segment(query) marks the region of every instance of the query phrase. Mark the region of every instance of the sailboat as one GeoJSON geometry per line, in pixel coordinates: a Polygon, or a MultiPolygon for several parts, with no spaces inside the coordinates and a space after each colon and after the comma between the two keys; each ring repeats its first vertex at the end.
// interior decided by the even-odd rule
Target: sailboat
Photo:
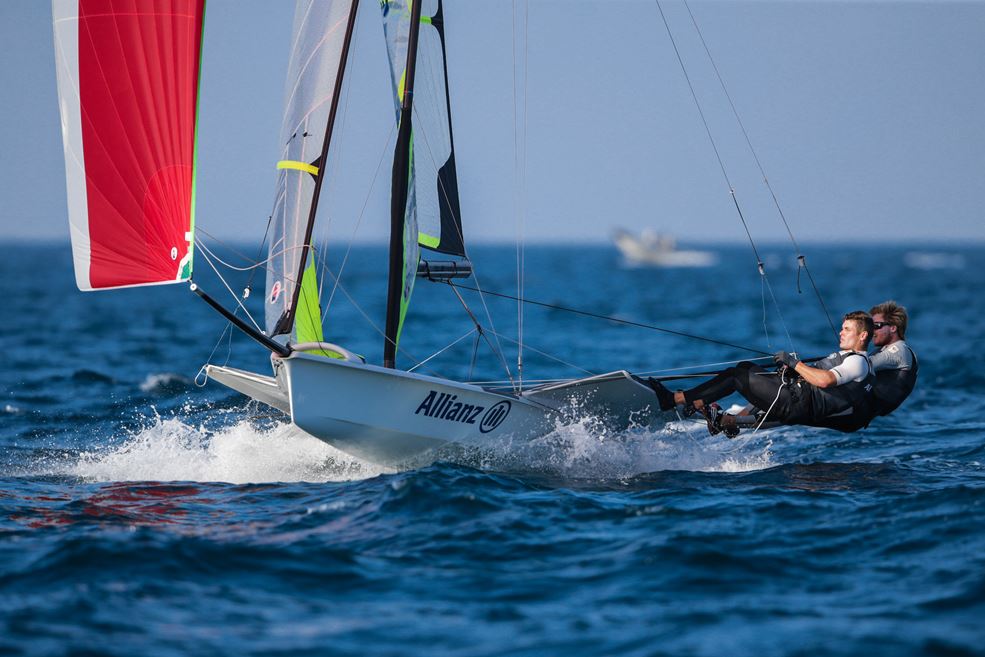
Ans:
{"type": "Polygon", "coordinates": [[[609,419],[615,429],[654,422],[655,398],[647,385],[625,370],[528,388],[498,389],[398,369],[396,357],[416,278],[439,281],[472,276],[460,208],[446,63],[445,26],[441,0],[362,2],[358,0],[299,0],[296,6],[274,206],[266,264],[265,325],[260,331],[211,297],[193,281],[196,133],[204,0],[160,0],[137,13],[131,0],[52,0],[75,273],[81,291],[184,282],[216,310],[271,353],[271,375],[215,365],[206,366],[208,377],[286,414],[297,427],[347,453],[375,463],[390,465],[422,460],[447,445],[483,446],[499,440],[527,440],[550,433],[574,413],[609,419]],[[397,136],[392,165],[388,285],[383,360],[377,365],[324,338],[312,237],[342,91],[345,84],[356,17],[359,12],[380,12],[390,64],[397,136]]]}
{"type": "Polygon", "coordinates": [[[654,233],[651,229],[644,229],[638,236],[622,228],[616,228],[613,232],[613,240],[626,263],[635,266],[646,266],[671,268],[706,267],[714,265],[717,260],[716,254],[708,251],[678,249],[676,241],[672,235],[654,233]]]}

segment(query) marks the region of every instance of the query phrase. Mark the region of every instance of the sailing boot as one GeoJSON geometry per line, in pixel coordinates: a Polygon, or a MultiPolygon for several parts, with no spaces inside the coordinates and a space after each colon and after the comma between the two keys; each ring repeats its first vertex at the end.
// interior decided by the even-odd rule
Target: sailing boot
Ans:
{"type": "Polygon", "coordinates": [[[718,420],[718,424],[725,436],[730,439],[736,438],[740,433],[740,428],[736,420],[737,416],[724,413],[720,413],[718,420]]]}
{"type": "Polygon", "coordinates": [[[721,424],[721,416],[725,413],[717,403],[711,404],[702,406],[700,410],[706,421],[709,434],[713,436],[722,432],[723,428],[721,424]]]}
{"type": "Polygon", "coordinates": [[[659,381],[649,376],[646,382],[649,387],[653,390],[657,398],[661,411],[669,411],[677,405],[674,399],[674,393],[669,390],[659,381]]]}

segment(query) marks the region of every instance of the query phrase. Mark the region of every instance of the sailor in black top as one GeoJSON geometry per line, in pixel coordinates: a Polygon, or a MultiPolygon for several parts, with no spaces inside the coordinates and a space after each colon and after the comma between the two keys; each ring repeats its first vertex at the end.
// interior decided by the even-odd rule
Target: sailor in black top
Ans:
{"type": "Polygon", "coordinates": [[[871,357],[877,380],[875,394],[878,415],[887,415],[896,409],[909,395],[915,386],[918,372],[918,362],[914,352],[905,341],[905,334],[908,322],[907,310],[892,300],[874,307],[872,311],[875,328],[873,344],[881,349],[871,357]]]}
{"type": "Polygon", "coordinates": [[[770,372],[750,362],[743,362],[718,374],[712,379],[690,390],[672,393],[654,379],[649,382],[656,393],[662,410],[670,410],[676,403],[705,412],[711,431],[723,428],[730,434],[735,426],[734,417],[707,411],[708,405],[737,391],[756,407],[767,410],[769,420],[774,422],[820,426],[832,417],[855,414],[870,415],[873,403],[872,388],[875,380],[865,351],[873,332],[872,318],[862,310],[845,314],[839,338],[839,351],[810,367],[786,352],[779,352],[773,357],[778,365],[784,365],[780,372],[770,372]]]}

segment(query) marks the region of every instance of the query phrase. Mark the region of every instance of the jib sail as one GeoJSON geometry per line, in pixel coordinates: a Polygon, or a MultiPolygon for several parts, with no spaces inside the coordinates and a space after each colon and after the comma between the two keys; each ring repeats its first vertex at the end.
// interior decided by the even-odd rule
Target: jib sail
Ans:
{"type": "Polygon", "coordinates": [[[321,336],[321,321],[314,268],[310,266],[311,238],[315,212],[327,154],[355,17],[357,0],[299,0],[296,5],[291,52],[285,91],[284,115],[281,132],[282,153],[277,164],[278,173],[270,234],[266,285],[265,322],[268,335],[287,335],[295,342],[304,337],[321,336]]]}

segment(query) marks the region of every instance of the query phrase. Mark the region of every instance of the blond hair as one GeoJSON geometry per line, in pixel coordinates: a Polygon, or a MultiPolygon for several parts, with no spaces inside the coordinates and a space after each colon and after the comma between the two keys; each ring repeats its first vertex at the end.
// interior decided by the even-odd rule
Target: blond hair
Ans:
{"type": "Polygon", "coordinates": [[[905,339],[905,334],[908,323],[908,316],[906,308],[900,305],[892,299],[872,307],[869,314],[874,315],[878,314],[883,316],[885,322],[897,328],[897,333],[900,339],[905,339]]]}

